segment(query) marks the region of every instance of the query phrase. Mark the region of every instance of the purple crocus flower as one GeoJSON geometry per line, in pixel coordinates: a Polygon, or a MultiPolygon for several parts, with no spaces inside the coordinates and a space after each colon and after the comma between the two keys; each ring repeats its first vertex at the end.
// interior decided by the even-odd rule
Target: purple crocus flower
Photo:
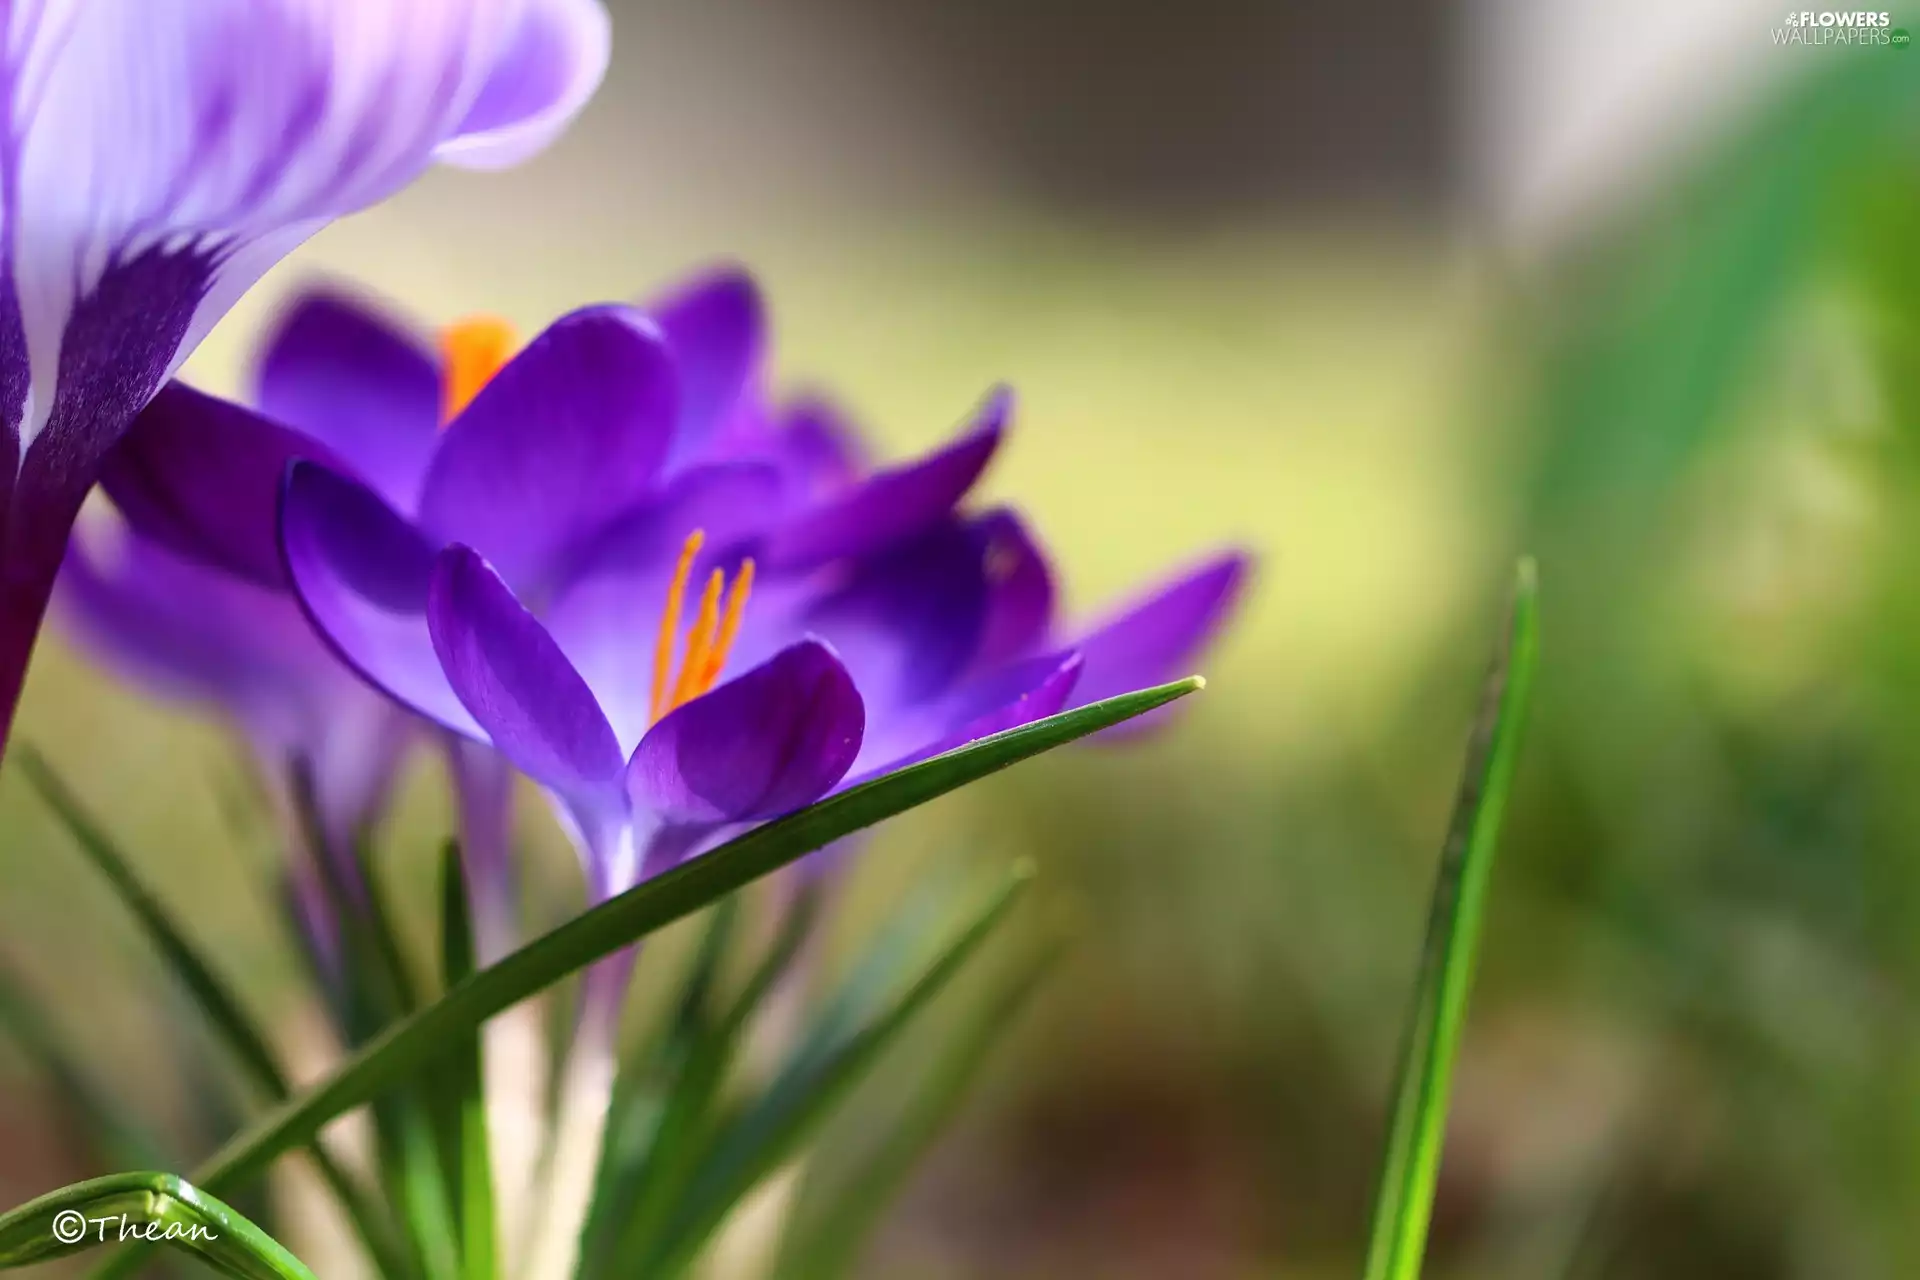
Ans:
{"type": "Polygon", "coordinates": [[[596,0],[14,0],[0,9],[0,425],[0,744],[4,741],[73,520],[109,446],[236,297],[275,261],[329,220],[384,198],[434,161],[489,168],[521,159],[551,138],[594,89],[607,59],[607,20],[596,0]]]}
{"type": "Polygon", "coordinates": [[[550,792],[582,843],[595,896],[614,893],[730,830],[793,810],[854,779],[1179,671],[1217,627],[1243,578],[1244,558],[1223,556],[1104,627],[1061,644],[1053,615],[1052,575],[1036,543],[1011,512],[966,513],[958,506],[1001,442],[1012,402],[996,392],[954,443],[911,465],[833,479],[814,444],[848,437],[760,410],[761,308],[747,280],[729,272],[652,308],[593,307],[563,318],[507,364],[439,439],[413,502],[327,466],[296,466],[284,493],[282,554],[291,583],[317,626],[369,680],[433,721],[492,745],[550,792]]]}
{"type": "MultiPolygon", "coordinates": [[[[486,325],[458,328],[446,369],[433,371],[404,331],[346,303],[309,300],[263,367],[258,412],[171,387],[138,421],[107,472],[107,490],[142,537],[274,591],[292,590],[319,632],[372,685],[445,730],[491,747],[546,788],[581,848],[592,897],[605,897],[746,825],[779,816],[870,775],[1074,705],[1182,674],[1223,622],[1243,583],[1247,558],[1232,552],[1180,576],[1106,624],[1082,631],[1058,623],[1053,574],[1039,545],[1014,513],[964,506],[1006,432],[1012,398],[994,392],[954,442],[910,464],[875,470],[846,422],[818,400],[778,406],[766,394],[764,311],[748,278],[723,271],[650,306],[592,306],[562,318],[511,359],[501,333],[486,325]]],[[[612,1074],[612,1028],[626,969],[616,960],[591,973],[582,1025],[569,1060],[553,1168],[590,1175],[612,1074]]],[[[551,1188],[557,1227],[534,1245],[538,1273],[563,1274],[585,1185],[551,1188]]]]}
{"type": "Polygon", "coordinates": [[[1057,624],[1052,569],[1022,521],[1010,511],[967,512],[961,504],[1002,440],[1012,400],[996,391],[955,442],[912,464],[872,470],[846,423],[817,401],[772,408],[765,391],[764,311],[746,276],[723,271],[649,307],[597,306],[567,315],[509,360],[504,342],[476,376],[435,369],[404,330],[340,299],[308,299],[262,365],[259,412],[172,387],[143,416],[107,473],[107,489],[142,536],[273,589],[293,588],[322,635],[375,686],[445,729],[493,746],[552,793],[581,842],[594,896],[606,896],[733,828],[801,807],[837,786],[978,736],[1179,673],[1214,633],[1240,589],[1246,558],[1230,553],[1176,579],[1106,625],[1078,633],[1057,624]],[[268,515],[278,478],[297,460],[284,491],[279,542],[268,515]]]}

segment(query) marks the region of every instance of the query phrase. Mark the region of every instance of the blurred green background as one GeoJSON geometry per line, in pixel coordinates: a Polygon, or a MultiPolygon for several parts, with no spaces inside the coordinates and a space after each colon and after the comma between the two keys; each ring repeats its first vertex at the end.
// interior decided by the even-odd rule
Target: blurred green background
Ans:
{"type": "MultiPolygon", "coordinates": [[[[750,263],[771,296],[782,379],[832,389],[897,457],[938,442],[994,380],[1019,389],[1017,427],[986,488],[1031,514],[1082,617],[1224,543],[1259,552],[1257,585],[1183,720],[1148,744],[1050,757],[896,823],[864,854],[837,929],[856,938],[941,860],[1038,858],[1045,888],[1030,928],[1069,927],[1074,947],[867,1259],[874,1277],[1356,1275],[1396,1039],[1473,700],[1514,556],[1541,556],[1546,660],[1456,1096],[1430,1274],[1487,1277],[1898,1277],[1920,1271],[1920,546],[1919,53],[1778,48],[1758,4],[1615,7],[1395,0],[1352,12],[1212,2],[1183,6],[848,1],[616,4],[616,68],[579,128],[534,165],[506,175],[444,174],[317,237],[234,312],[187,370],[201,384],[233,390],[274,299],[316,273],[359,279],[431,322],[489,309],[532,329],[582,301],[642,295],[717,257],[750,263]]],[[[218,727],[145,701],[48,642],[37,659],[22,726],[110,820],[291,1044],[315,1035],[272,909],[271,834],[228,820],[237,764],[218,727]]],[[[105,1084],[199,1036],[99,885],[17,778],[0,778],[0,956],[26,974],[105,1084]]],[[[21,1061],[0,1054],[0,1201],[82,1174],[63,1119],[21,1061]]],[[[445,799],[423,764],[392,834],[394,884],[424,914],[445,799]]],[[[835,1151],[870,1141],[920,1064],[908,1053],[833,1131],[835,1151]]],[[[142,1080],[138,1102],[195,1155],[194,1079],[142,1080]]],[[[567,893],[566,853],[532,803],[521,824],[558,905],[567,893]]]]}

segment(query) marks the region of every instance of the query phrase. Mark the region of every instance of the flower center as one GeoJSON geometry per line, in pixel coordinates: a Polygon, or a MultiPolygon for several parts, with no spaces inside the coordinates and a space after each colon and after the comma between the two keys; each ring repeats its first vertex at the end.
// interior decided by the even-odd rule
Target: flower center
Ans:
{"type": "Polygon", "coordinates": [[[441,332],[441,351],[443,364],[441,422],[448,423],[463,410],[511,358],[517,345],[517,333],[510,323],[497,316],[478,314],[459,319],[441,332]]]}
{"type": "Polygon", "coordinates": [[[649,721],[657,721],[676,708],[710,690],[717,681],[739,629],[756,568],[751,557],[743,560],[730,588],[721,569],[715,568],[708,577],[691,629],[687,633],[676,679],[674,672],[675,645],[693,566],[704,542],[704,530],[696,529],[686,539],[668,589],[654,652],[649,721]]]}

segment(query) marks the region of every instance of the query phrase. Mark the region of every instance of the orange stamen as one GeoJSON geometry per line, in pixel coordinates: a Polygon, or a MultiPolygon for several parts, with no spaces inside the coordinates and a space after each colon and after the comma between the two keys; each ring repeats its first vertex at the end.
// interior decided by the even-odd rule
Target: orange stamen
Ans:
{"type": "Polygon", "coordinates": [[[650,720],[657,720],[672,708],[667,703],[674,649],[686,590],[694,562],[704,541],[704,532],[696,528],[687,538],[682,548],[675,573],[669,585],[665,607],[661,618],[655,647],[650,700],[650,720]]]}
{"type": "Polygon", "coordinates": [[[708,656],[720,624],[720,603],[725,579],[722,570],[714,569],[709,577],[693,627],[689,634],[680,674],[668,711],[677,708],[705,691],[705,673],[708,656]]]}
{"type": "Polygon", "coordinates": [[[710,689],[717,680],[740,627],[746,603],[752,588],[755,571],[754,561],[748,557],[742,563],[729,589],[724,614],[717,637],[713,644],[702,679],[703,689],[710,689]]]}
{"type": "Polygon", "coordinates": [[[464,318],[446,327],[440,336],[443,362],[441,419],[443,424],[450,421],[464,409],[511,358],[517,343],[517,331],[506,321],[496,316],[480,314],[464,318]]]}

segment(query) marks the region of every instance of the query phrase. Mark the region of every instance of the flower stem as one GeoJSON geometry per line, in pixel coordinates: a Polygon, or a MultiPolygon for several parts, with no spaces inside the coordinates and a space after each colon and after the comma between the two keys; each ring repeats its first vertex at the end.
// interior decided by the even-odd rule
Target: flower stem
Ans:
{"type": "Polygon", "coordinates": [[[34,527],[23,533],[20,504],[13,505],[0,558],[0,757],[4,756],[36,643],[54,589],[68,536],[80,505],[76,499],[69,509],[40,513],[34,527]],[[37,527],[48,517],[59,517],[54,528],[37,527]]]}
{"type": "Polygon", "coordinates": [[[578,1031],[562,1070],[547,1177],[547,1196],[538,1213],[522,1273],[530,1280],[569,1280],[575,1271],[592,1198],[618,1070],[618,1023],[630,975],[633,952],[622,952],[594,965],[585,975],[578,1031]]]}

